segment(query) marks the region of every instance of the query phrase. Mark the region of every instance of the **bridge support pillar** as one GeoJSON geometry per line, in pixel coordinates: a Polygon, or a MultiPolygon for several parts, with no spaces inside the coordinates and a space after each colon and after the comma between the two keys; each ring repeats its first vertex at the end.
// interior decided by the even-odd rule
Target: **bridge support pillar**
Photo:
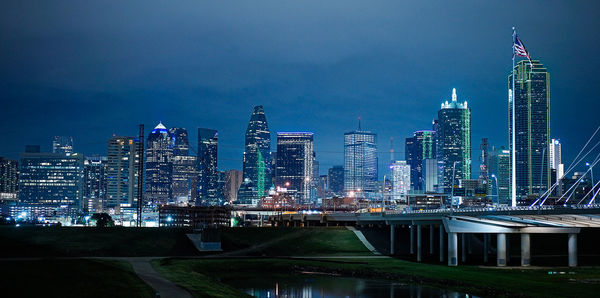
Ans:
{"type": "Polygon", "coordinates": [[[414,254],[414,240],[415,236],[414,233],[415,227],[414,225],[410,225],[410,254],[414,254]]]}
{"type": "Polygon", "coordinates": [[[483,259],[484,263],[487,263],[488,261],[488,250],[489,252],[488,244],[489,246],[488,239],[488,234],[483,233],[483,259]]]}
{"type": "Polygon", "coordinates": [[[449,234],[448,232],[448,266],[457,266],[458,262],[457,247],[457,234],[455,233],[450,232],[449,234]]]}
{"type": "Polygon", "coordinates": [[[444,262],[444,225],[442,224],[440,224],[439,239],[439,248],[440,262],[444,262]]]}
{"type": "Polygon", "coordinates": [[[432,255],[434,254],[434,226],[432,223],[429,227],[430,236],[429,243],[429,254],[432,255]]]}
{"type": "Polygon", "coordinates": [[[390,224],[390,255],[394,255],[395,253],[395,224],[390,224]]]}
{"type": "Polygon", "coordinates": [[[524,234],[521,234],[521,266],[530,266],[530,234],[526,233],[522,233],[524,234]]]}
{"type": "Polygon", "coordinates": [[[568,237],[568,259],[569,267],[577,267],[578,263],[577,256],[577,234],[575,233],[570,233],[568,237]]]}
{"type": "Polygon", "coordinates": [[[467,254],[466,246],[467,241],[466,240],[467,235],[466,233],[462,233],[461,236],[461,262],[465,263],[466,262],[467,254]]]}
{"type": "Polygon", "coordinates": [[[417,262],[421,262],[422,260],[422,227],[421,225],[417,225],[417,262]]]}
{"type": "Polygon", "coordinates": [[[497,266],[506,266],[506,234],[502,233],[498,233],[500,234],[497,234],[497,266]]]}

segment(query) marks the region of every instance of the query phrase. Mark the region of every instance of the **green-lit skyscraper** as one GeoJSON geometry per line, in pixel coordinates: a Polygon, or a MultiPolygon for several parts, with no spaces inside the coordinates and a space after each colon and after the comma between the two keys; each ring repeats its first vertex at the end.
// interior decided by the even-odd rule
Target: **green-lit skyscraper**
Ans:
{"type": "MultiPolygon", "coordinates": [[[[515,69],[515,126],[516,188],[517,198],[527,195],[543,193],[548,187],[551,179],[549,162],[550,156],[549,152],[550,118],[550,76],[545,67],[537,60],[533,60],[531,65],[527,60],[517,62],[515,69]]],[[[512,104],[509,99],[509,137],[512,133],[512,104]]],[[[512,72],[508,77],[509,96],[512,96],[512,72]]],[[[512,144],[509,138],[511,155],[513,151],[512,144]]]]}
{"type": "Polygon", "coordinates": [[[451,102],[447,102],[441,104],[441,108],[438,112],[438,118],[435,122],[436,138],[436,151],[438,163],[438,180],[440,191],[447,193],[451,192],[453,184],[458,185],[460,179],[471,179],[471,112],[467,105],[467,102],[461,103],[457,101],[456,89],[453,89],[451,102]]]}

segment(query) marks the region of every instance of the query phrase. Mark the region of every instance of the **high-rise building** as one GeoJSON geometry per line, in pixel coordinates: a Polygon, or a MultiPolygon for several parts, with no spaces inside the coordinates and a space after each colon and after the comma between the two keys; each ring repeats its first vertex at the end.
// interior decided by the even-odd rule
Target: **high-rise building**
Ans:
{"type": "MultiPolygon", "coordinates": [[[[517,199],[521,196],[544,193],[550,184],[550,132],[550,76],[546,68],[537,60],[532,60],[533,69],[528,61],[519,61],[514,69],[515,77],[514,101],[515,107],[515,130],[516,186],[517,199]]],[[[511,138],[513,129],[512,120],[512,97],[509,101],[509,139],[511,154],[513,150],[511,138]]],[[[508,78],[509,97],[512,96],[512,72],[508,78]]]]}
{"type": "Polygon", "coordinates": [[[488,138],[482,138],[480,146],[481,155],[480,156],[480,164],[479,179],[487,190],[487,194],[490,194],[490,186],[491,186],[489,182],[490,178],[489,169],[489,161],[488,142],[488,138]]]}
{"type": "Polygon", "coordinates": [[[225,178],[224,197],[225,201],[230,202],[234,202],[238,200],[238,191],[242,183],[243,179],[243,172],[238,170],[229,170],[225,172],[225,178]]]}
{"type": "Polygon", "coordinates": [[[471,112],[467,105],[467,100],[460,104],[457,100],[456,88],[452,90],[452,98],[450,102],[446,101],[441,104],[441,108],[438,112],[438,118],[435,123],[436,133],[436,152],[438,163],[438,181],[440,190],[446,193],[450,193],[453,185],[457,185],[461,179],[471,179],[471,112]]]}
{"type": "Polygon", "coordinates": [[[377,134],[367,131],[363,131],[359,130],[350,132],[344,134],[344,190],[347,192],[353,192],[360,196],[372,196],[377,190],[378,167],[377,148],[377,134]]]}
{"type": "Polygon", "coordinates": [[[265,113],[262,106],[255,106],[249,121],[245,136],[245,149],[243,157],[243,183],[240,189],[239,200],[246,204],[250,204],[252,200],[256,200],[265,195],[265,194],[272,185],[272,174],[271,170],[270,133],[265,113]]]}
{"type": "Polygon", "coordinates": [[[411,188],[411,168],[406,161],[394,160],[390,166],[391,177],[392,187],[392,199],[397,200],[401,200],[408,193],[411,188]]]}
{"type": "Polygon", "coordinates": [[[51,152],[56,153],[65,154],[69,155],[73,153],[73,138],[69,136],[55,136],[53,139],[52,145],[53,151],[51,152]]]}
{"type": "Polygon", "coordinates": [[[108,142],[107,167],[107,175],[106,208],[115,209],[116,212],[120,212],[120,207],[135,207],[137,204],[138,188],[138,172],[140,165],[140,159],[139,150],[141,145],[139,139],[132,137],[113,136],[108,142]]]}
{"type": "Polygon", "coordinates": [[[562,146],[560,140],[556,139],[552,139],[549,152],[550,156],[550,168],[556,170],[556,175],[555,180],[561,179],[564,174],[564,165],[562,162],[562,146]]]}
{"type": "Polygon", "coordinates": [[[423,160],[423,174],[422,174],[424,181],[424,186],[423,190],[428,193],[435,192],[438,188],[438,162],[436,158],[430,158],[423,160]]]}
{"type": "Polygon", "coordinates": [[[411,173],[411,190],[424,190],[423,160],[435,158],[435,131],[431,130],[414,131],[413,137],[406,139],[405,148],[405,158],[407,163],[410,167],[411,173]]]}
{"type": "Polygon", "coordinates": [[[198,181],[197,186],[198,197],[196,203],[198,205],[217,205],[221,203],[222,199],[219,194],[218,185],[217,155],[218,149],[218,130],[202,128],[198,128],[198,150],[197,161],[198,181]]]}
{"type": "Polygon", "coordinates": [[[193,189],[195,184],[193,180],[197,179],[197,174],[196,170],[197,164],[196,156],[190,155],[189,151],[190,148],[187,130],[184,128],[171,128],[169,131],[173,139],[173,158],[172,183],[171,188],[173,201],[174,200],[179,203],[188,203],[192,201],[193,189]]]}
{"type": "Polygon", "coordinates": [[[328,181],[327,183],[329,190],[338,196],[342,196],[343,195],[344,187],[344,167],[341,165],[337,165],[339,166],[334,166],[328,170],[328,181]]]}
{"type": "Polygon", "coordinates": [[[171,189],[172,185],[173,163],[173,151],[174,144],[173,137],[162,123],[159,123],[151,132],[148,136],[145,151],[145,189],[144,202],[150,202],[157,205],[169,203],[172,199],[172,194],[171,189]]]}
{"type": "Polygon", "coordinates": [[[18,161],[1,157],[0,157],[0,201],[5,200],[17,200],[18,178],[18,161]]]}
{"type": "Polygon", "coordinates": [[[490,183],[490,191],[493,202],[497,202],[501,204],[510,204],[510,152],[503,147],[499,148],[492,147],[492,149],[489,153],[488,159],[490,183]]]}
{"type": "Polygon", "coordinates": [[[83,181],[84,185],[83,190],[83,209],[88,212],[92,213],[104,211],[106,207],[107,167],[108,158],[105,156],[93,156],[91,157],[85,157],[84,162],[84,177],[83,181]]]}
{"type": "Polygon", "coordinates": [[[277,170],[276,187],[286,188],[288,193],[294,198],[296,203],[303,204],[311,204],[311,190],[313,183],[312,175],[314,174],[313,167],[314,156],[313,141],[313,132],[277,132],[277,160],[276,164],[277,170]]]}
{"type": "Polygon", "coordinates": [[[38,153],[26,152],[20,155],[19,185],[18,196],[20,202],[31,204],[58,205],[69,205],[75,208],[81,208],[83,193],[83,162],[84,158],[81,154],[73,153],[68,156],[63,153],[38,153]]]}

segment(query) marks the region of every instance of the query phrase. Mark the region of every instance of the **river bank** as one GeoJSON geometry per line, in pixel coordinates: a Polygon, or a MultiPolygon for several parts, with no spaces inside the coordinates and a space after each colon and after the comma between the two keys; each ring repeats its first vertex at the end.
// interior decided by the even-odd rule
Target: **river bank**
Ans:
{"type": "Polygon", "coordinates": [[[219,281],[223,279],[240,278],[259,275],[263,273],[287,275],[308,272],[337,275],[341,276],[391,280],[452,290],[478,296],[531,297],[595,297],[600,287],[600,269],[595,267],[571,269],[567,268],[534,268],[530,269],[516,268],[499,269],[494,267],[467,266],[451,267],[440,265],[423,264],[388,258],[363,259],[350,257],[333,259],[285,258],[219,259],[206,260],[202,259],[167,259],[153,261],[153,266],[165,277],[185,288],[195,296],[227,297],[236,296],[247,296],[242,292],[219,281]]]}

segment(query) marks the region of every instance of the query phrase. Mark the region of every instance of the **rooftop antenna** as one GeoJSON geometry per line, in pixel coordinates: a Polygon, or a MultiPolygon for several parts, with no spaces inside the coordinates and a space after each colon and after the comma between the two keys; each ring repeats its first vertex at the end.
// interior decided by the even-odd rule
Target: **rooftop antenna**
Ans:
{"type": "Polygon", "coordinates": [[[361,131],[361,118],[362,117],[358,116],[358,130],[361,131]]]}

